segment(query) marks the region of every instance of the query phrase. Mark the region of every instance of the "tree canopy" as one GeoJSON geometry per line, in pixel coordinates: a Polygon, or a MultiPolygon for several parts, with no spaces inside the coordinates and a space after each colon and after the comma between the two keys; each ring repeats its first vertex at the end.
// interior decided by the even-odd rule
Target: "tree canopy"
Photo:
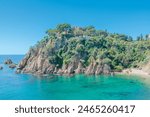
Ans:
{"type": "Polygon", "coordinates": [[[81,27],[73,27],[72,28],[70,24],[63,23],[65,24],[61,24],[57,25],[56,29],[51,29],[47,31],[47,35],[46,39],[44,39],[37,44],[36,47],[40,47],[45,44],[48,44],[44,47],[48,47],[43,51],[47,51],[47,53],[50,59],[50,62],[54,64],[59,64],[61,67],[63,63],[67,64],[73,60],[76,57],[82,61],[85,66],[89,65],[91,61],[97,61],[101,60],[105,63],[110,65],[112,70],[120,71],[121,70],[125,68],[136,67],[140,67],[140,65],[146,61],[147,61],[148,56],[150,56],[150,42],[149,35],[143,36],[142,34],[135,39],[134,39],[130,36],[123,34],[114,33],[110,33],[105,30],[96,30],[93,26],[81,27]],[[45,43],[48,42],[49,40],[49,43],[45,43]],[[63,32],[68,32],[66,33],[63,32]]]}

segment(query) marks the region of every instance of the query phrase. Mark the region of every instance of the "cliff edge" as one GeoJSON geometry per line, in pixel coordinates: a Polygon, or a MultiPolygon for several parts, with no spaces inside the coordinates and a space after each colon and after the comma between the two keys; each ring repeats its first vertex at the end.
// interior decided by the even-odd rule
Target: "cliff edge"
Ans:
{"type": "Polygon", "coordinates": [[[92,26],[84,27],[72,27],[68,24],[60,24],[54,29],[50,29],[46,32],[46,36],[34,46],[30,48],[29,52],[25,56],[23,60],[21,61],[17,67],[16,73],[29,73],[38,75],[51,74],[59,74],[61,75],[66,74],[70,75],[71,74],[79,74],[81,73],[90,75],[109,74],[113,73],[115,71],[121,71],[124,69],[134,67],[138,67],[138,63],[143,60],[144,56],[145,58],[150,49],[146,47],[141,47],[147,45],[149,48],[150,42],[150,40],[144,40],[141,44],[141,41],[133,41],[131,37],[126,35],[113,33],[108,33],[107,31],[97,30],[92,26]],[[139,54],[144,51],[143,55],[139,54]]]}

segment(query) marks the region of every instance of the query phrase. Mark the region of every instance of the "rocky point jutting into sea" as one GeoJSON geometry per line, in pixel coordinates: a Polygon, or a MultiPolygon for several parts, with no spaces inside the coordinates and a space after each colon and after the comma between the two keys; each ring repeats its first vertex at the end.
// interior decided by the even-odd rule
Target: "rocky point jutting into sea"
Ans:
{"type": "Polygon", "coordinates": [[[92,26],[84,27],[72,27],[68,24],[60,24],[54,29],[49,29],[46,33],[47,35],[39,42],[34,46],[30,48],[29,52],[25,55],[24,59],[20,62],[17,68],[16,73],[30,73],[38,75],[49,74],[61,74],[59,75],[68,74],[82,74],[80,73],[91,75],[107,74],[111,74],[114,72],[121,72],[123,69],[134,68],[142,69],[150,73],[150,69],[149,64],[146,68],[144,65],[149,62],[150,52],[150,40],[148,36],[142,37],[138,37],[137,40],[133,40],[132,37],[126,35],[114,33],[108,33],[107,31],[97,30],[92,26]]]}
{"type": "Polygon", "coordinates": [[[94,61],[90,63],[91,64],[86,67],[85,68],[80,60],[81,56],[79,56],[75,57],[73,61],[72,61],[68,64],[63,64],[61,68],[58,67],[58,65],[51,64],[49,61],[48,56],[44,56],[42,51],[43,51],[41,47],[40,49],[36,50],[30,50],[25,57],[20,63],[18,66],[17,71],[18,72],[27,73],[31,73],[39,75],[46,74],[61,74],[59,75],[66,74],[75,74],[73,73],[79,74],[81,73],[90,74],[88,75],[93,74],[110,74],[111,72],[110,66],[106,64],[99,60],[98,62],[94,61]],[[33,52],[34,51],[36,52],[33,52]]]}

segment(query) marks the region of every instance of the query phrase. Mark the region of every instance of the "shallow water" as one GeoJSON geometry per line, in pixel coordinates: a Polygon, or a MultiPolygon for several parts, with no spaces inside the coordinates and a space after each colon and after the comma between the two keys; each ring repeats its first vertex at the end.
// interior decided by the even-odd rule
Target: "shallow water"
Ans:
{"type": "Polygon", "coordinates": [[[27,100],[38,100],[36,99],[43,100],[96,100],[145,100],[150,99],[150,85],[146,82],[148,81],[145,82],[143,78],[139,78],[136,76],[127,76],[123,75],[109,76],[99,75],[101,76],[96,76],[76,75],[71,77],[65,76],[57,76],[51,75],[43,77],[37,77],[32,75],[26,74],[16,74],[15,75],[14,70],[7,68],[9,67],[3,64],[3,63],[6,58],[11,58],[14,62],[18,63],[23,57],[24,56],[19,56],[15,55],[17,56],[0,56],[0,66],[1,64],[4,68],[4,69],[0,71],[0,99],[3,100],[22,100],[20,99],[27,100]]]}

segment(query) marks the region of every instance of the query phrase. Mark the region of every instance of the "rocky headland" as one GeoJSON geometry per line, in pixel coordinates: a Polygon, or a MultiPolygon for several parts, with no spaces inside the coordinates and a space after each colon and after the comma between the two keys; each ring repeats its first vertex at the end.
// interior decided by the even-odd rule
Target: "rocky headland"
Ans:
{"type": "MultiPolygon", "coordinates": [[[[150,40],[143,40],[143,42],[137,41],[133,41],[131,37],[125,35],[108,33],[107,31],[103,31],[97,30],[92,26],[86,27],[72,27],[68,24],[60,24],[55,29],[51,29],[46,32],[46,36],[34,46],[30,48],[29,52],[25,56],[23,60],[18,64],[17,68],[16,73],[29,73],[38,75],[51,74],[67,75],[76,74],[83,74],[92,75],[107,74],[109,75],[119,71],[120,72],[125,69],[130,68],[139,68],[144,60],[143,58],[150,54],[149,53],[150,46],[149,47],[148,42],[150,44],[150,40]],[[146,48],[138,47],[143,45],[146,44],[146,48]],[[144,50],[144,54],[141,56],[139,53],[144,50]]],[[[145,70],[149,72],[150,70],[149,65],[145,70]]],[[[12,62],[8,61],[7,64],[12,62]]]]}

